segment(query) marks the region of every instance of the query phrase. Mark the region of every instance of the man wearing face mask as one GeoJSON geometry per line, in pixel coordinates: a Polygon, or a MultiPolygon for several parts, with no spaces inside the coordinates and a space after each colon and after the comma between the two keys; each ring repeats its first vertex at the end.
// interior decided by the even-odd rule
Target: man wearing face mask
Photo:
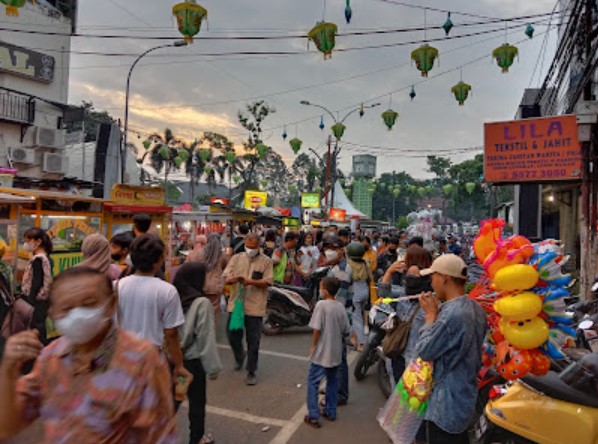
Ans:
{"type": "Polygon", "coordinates": [[[50,314],[62,336],[44,349],[35,330],[24,331],[9,338],[0,367],[0,441],[13,436],[39,418],[44,424],[46,443],[70,442],[116,444],[126,442],[153,443],[177,443],[176,422],[170,389],[168,369],[155,347],[149,343],[117,328],[113,321],[116,308],[116,298],[110,281],[103,273],[86,267],[76,267],[66,271],[56,278],[50,290],[50,314]],[[19,376],[24,363],[36,359],[33,371],[24,377],[19,376]]]}
{"type": "MultiPolygon", "coordinates": [[[[389,240],[388,250],[378,256],[377,265],[378,272],[380,276],[384,275],[384,274],[392,264],[396,262],[398,258],[399,239],[396,237],[391,237],[389,240]]],[[[397,285],[400,285],[400,282],[396,282],[392,281],[397,285]]]]}
{"type": "MultiPolygon", "coordinates": [[[[258,367],[258,358],[262,327],[262,320],[266,313],[268,289],[273,283],[273,264],[271,259],[260,253],[258,235],[250,232],[245,238],[244,251],[233,256],[223,273],[227,285],[239,284],[244,286],[245,294],[243,302],[245,318],[245,332],[247,347],[247,352],[243,346],[243,330],[230,331],[227,327],[228,339],[236,360],[236,370],[241,370],[247,356],[246,368],[247,372],[246,384],[252,386],[257,384],[256,372],[258,367]]],[[[228,313],[232,313],[236,302],[230,297],[227,309],[228,313]]]]}

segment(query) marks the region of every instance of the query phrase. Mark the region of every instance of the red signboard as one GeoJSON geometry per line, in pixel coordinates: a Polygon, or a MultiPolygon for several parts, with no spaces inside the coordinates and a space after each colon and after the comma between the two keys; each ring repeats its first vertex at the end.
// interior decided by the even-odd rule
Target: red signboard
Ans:
{"type": "Polygon", "coordinates": [[[486,182],[493,183],[505,182],[509,183],[520,182],[548,182],[570,180],[580,180],[582,173],[582,158],[581,147],[578,140],[577,118],[573,115],[551,117],[501,122],[494,122],[485,124],[484,174],[486,182]]]}
{"type": "Polygon", "coordinates": [[[230,199],[225,198],[221,198],[211,197],[209,202],[211,203],[209,204],[218,204],[226,206],[230,205],[230,199]]]}
{"type": "Polygon", "coordinates": [[[329,218],[330,220],[342,222],[346,219],[346,210],[336,208],[332,208],[330,209],[329,218]]]}

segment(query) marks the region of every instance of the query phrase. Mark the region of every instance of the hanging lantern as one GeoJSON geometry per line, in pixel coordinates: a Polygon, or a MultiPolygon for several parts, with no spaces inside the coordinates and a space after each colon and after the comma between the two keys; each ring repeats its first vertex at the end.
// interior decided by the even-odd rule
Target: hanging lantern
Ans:
{"type": "Polygon", "coordinates": [[[435,189],[431,186],[429,185],[425,187],[426,193],[428,194],[432,194],[434,190],[435,189]]]}
{"type": "Polygon", "coordinates": [[[143,146],[145,150],[146,148],[146,150],[150,148],[152,142],[149,140],[145,140],[144,142],[143,140],[143,146]]]}
{"type": "Polygon", "coordinates": [[[256,147],[257,153],[259,158],[263,158],[265,156],[269,149],[269,147],[262,143],[259,143],[256,147]]]}
{"type": "Polygon", "coordinates": [[[350,24],[352,16],[352,9],[350,4],[350,0],[346,0],[346,6],[344,12],[347,25],[348,24],[350,24]]]}
{"type": "Polygon", "coordinates": [[[450,17],[451,17],[451,13],[449,12],[446,20],[442,26],[445,32],[447,37],[448,37],[449,34],[454,25],[450,17]]]}
{"type": "Polygon", "coordinates": [[[319,127],[322,131],[325,127],[324,120],[323,116],[321,116],[320,125],[319,123],[319,127]]]}
{"type": "Polygon", "coordinates": [[[386,188],[386,183],[384,182],[380,182],[378,185],[378,186],[380,189],[381,190],[385,190],[386,188]]]}
{"type": "Polygon", "coordinates": [[[159,154],[162,159],[165,160],[169,159],[170,155],[170,150],[167,146],[163,146],[159,151],[159,154]]]}
{"type": "Polygon", "coordinates": [[[338,141],[340,141],[344,134],[346,127],[343,123],[337,123],[331,127],[332,130],[335,137],[338,141]]]}
{"type": "Polygon", "coordinates": [[[476,187],[476,184],[473,182],[469,182],[465,184],[466,191],[471,195],[474,191],[476,187]]]}
{"type": "Polygon", "coordinates": [[[420,187],[422,188],[418,188],[417,191],[420,197],[425,197],[426,193],[426,191],[425,187],[420,187]]]}
{"type": "Polygon", "coordinates": [[[416,185],[413,185],[409,186],[409,191],[412,193],[414,193],[418,191],[418,187],[416,185]]]}
{"type": "Polygon", "coordinates": [[[236,184],[237,184],[241,181],[241,177],[237,175],[236,175],[232,177],[233,182],[236,184]]]}
{"type": "Polygon", "coordinates": [[[401,193],[401,190],[399,189],[393,189],[392,192],[393,196],[395,199],[399,197],[401,193]]]}
{"type": "Polygon", "coordinates": [[[389,187],[389,191],[390,190],[392,189],[393,191],[398,190],[400,192],[402,190],[401,186],[397,184],[398,185],[394,185],[394,187],[389,187]]]}
{"type": "Polygon", "coordinates": [[[530,39],[533,38],[533,35],[535,31],[535,29],[531,23],[528,23],[525,30],[526,37],[527,35],[530,39]]]}
{"type": "Polygon", "coordinates": [[[497,61],[498,66],[502,68],[502,72],[504,73],[508,72],[509,68],[513,63],[515,58],[518,54],[518,49],[514,46],[506,43],[493,50],[492,55],[497,61]]]}
{"type": "Polygon", "coordinates": [[[391,109],[388,109],[388,110],[382,113],[381,115],[383,119],[384,122],[388,128],[389,131],[393,128],[399,115],[397,112],[391,109]]]}
{"type": "Polygon", "coordinates": [[[206,176],[210,177],[213,171],[213,168],[209,166],[206,166],[204,169],[204,174],[205,172],[206,176]]]}
{"type": "Polygon", "coordinates": [[[235,162],[236,158],[236,154],[235,152],[231,150],[232,151],[228,151],[225,153],[225,157],[226,161],[230,164],[232,164],[235,162]]]}
{"type": "Polygon", "coordinates": [[[351,189],[349,188],[344,188],[343,190],[346,196],[348,197],[350,195],[351,191],[351,189]]]}
{"type": "Polygon", "coordinates": [[[414,86],[412,86],[409,94],[411,100],[413,101],[413,100],[416,96],[416,92],[414,86]]]}
{"type": "Polygon", "coordinates": [[[283,140],[287,140],[286,139],[288,136],[286,128],[286,125],[283,130],[282,136],[283,140]]]}
{"type": "Polygon", "coordinates": [[[365,112],[364,105],[363,102],[360,106],[359,114],[360,118],[364,116],[365,112]]]}
{"type": "Polygon", "coordinates": [[[315,27],[310,30],[308,34],[308,39],[314,42],[318,50],[322,52],[325,60],[330,59],[332,55],[332,51],[335,46],[335,38],[338,28],[334,23],[326,22],[318,22],[315,27]]]}
{"type": "Polygon", "coordinates": [[[184,161],[184,159],[182,157],[178,156],[176,157],[175,157],[173,161],[177,168],[179,168],[182,164],[184,161]]]}
{"type": "Polygon", "coordinates": [[[184,2],[174,5],[172,11],[173,15],[176,17],[177,21],[178,30],[184,37],[185,42],[189,43],[193,43],[193,37],[200,32],[202,20],[207,17],[207,10],[201,6],[197,5],[195,0],[185,0],[184,2]]]}
{"type": "Polygon", "coordinates": [[[300,150],[303,142],[299,139],[298,138],[294,138],[290,140],[289,143],[294,153],[297,154],[300,150]]]}
{"type": "Polygon", "coordinates": [[[451,194],[454,188],[455,187],[451,184],[447,184],[442,187],[444,193],[447,195],[451,194]]]}
{"type": "Polygon", "coordinates": [[[6,15],[9,16],[19,16],[19,9],[23,7],[26,3],[26,0],[0,0],[0,2],[6,5],[6,15]]]}
{"type": "Polygon", "coordinates": [[[421,71],[422,77],[428,77],[428,72],[432,69],[434,64],[434,60],[438,57],[439,53],[437,49],[427,44],[423,44],[416,50],[412,51],[411,55],[411,59],[415,62],[417,69],[421,71]]]}
{"type": "Polygon", "coordinates": [[[260,186],[263,190],[264,189],[267,187],[268,183],[268,181],[266,180],[261,180],[260,182],[260,186]]]}
{"type": "Polygon", "coordinates": [[[469,93],[472,89],[471,85],[468,84],[461,81],[452,87],[451,91],[454,95],[460,106],[463,106],[465,101],[468,97],[469,93]]]}
{"type": "Polygon", "coordinates": [[[202,161],[204,162],[208,161],[211,156],[211,154],[210,150],[206,149],[200,149],[199,151],[199,155],[202,161]]]}
{"type": "Polygon", "coordinates": [[[178,153],[178,157],[182,159],[183,162],[187,161],[189,157],[189,152],[186,150],[180,150],[178,153]]]}

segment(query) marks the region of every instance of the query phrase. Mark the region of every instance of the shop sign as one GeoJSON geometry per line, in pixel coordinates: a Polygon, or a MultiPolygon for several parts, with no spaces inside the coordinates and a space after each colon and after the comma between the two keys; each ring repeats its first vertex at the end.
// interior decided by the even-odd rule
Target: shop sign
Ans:
{"type": "Polygon", "coordinates": [[[53,81],[54,77],[55,63],[54,57],[4,42],[0,42],[0,71],[18,75],[49,83],[53,81]]]}
{"type": "Polygon", "coordinates": [[[224,198],[211,197],[209,202],[211,203],[209,204],[219,204],[225,206],[229,206],[231,202],[230,199],[224,198]]]}
{"type": "Polygon", "coordinates": [[[50,239],[55,238],[62,230],[66,229],[73,228],[81,232],[87,236],[88,235],[96,233],[97,229],[87,224],[84,220],[76,219],[60,219],[52,226],[46,232],[50,239]]]}
{"type": "Polygon", "coordinates": [[[244,207],[250,210],[255,210],[260,207],[266,206],[267,202],[267,193],[265,192],[249,190],[245,192],[244,207]]]}
{"type": "Polygon", "coordinates": [[[299,219],[297,218],[288,217],[284,217],[282,221],[283,225],[283,226],[290,227],[300,227],[301,225],[301,223],[299,219]]]}
{"type": "Polygon", "coordinates": [[[145,187],[117,184],[111,189],[110,200],[118,204],[129,205],[152,206],[160,206],[164,205],[165,199],[164,189],[159,187],[145,187]]]}
{"type": "Polygon", "coordinates": [[[342,222],[346,219],[346,210],[336,208],[332,208],[330,209],[329,218],[330,220],[342,222]]]}
{"type": "Polygon", "coordinates": [[[320,208],[320,194],[318,193],[312,193],[304,192],[301,196],[301,207],[304,208],[320,208]]]}
{"type": "Polygon", "coordinates": [[[582,173],[582,157],[581,148],[578,138],[578,129],[576,116],[571,115],[501,122],[485,123],[484,175],[486,182],[493,183],[546,182],[580,180],[582,173]]]}
{"type": "Polygon", "coordinates": [[[83,261],[83,254],[80,252],[73,252],[71,253],[55,253],[51,255],[53,263],[53,267],[52,271],[54,276],[56,276],[62,272],[77,265],[83,261]]]}

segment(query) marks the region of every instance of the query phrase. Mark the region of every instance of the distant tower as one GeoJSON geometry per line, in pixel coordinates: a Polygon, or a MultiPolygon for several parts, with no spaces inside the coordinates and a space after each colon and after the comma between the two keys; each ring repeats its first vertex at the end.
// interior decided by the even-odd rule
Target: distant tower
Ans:
{"type": "Polygon", "coordinates": [[[352,201],[356,208],[371,218],[372,216],[372,195],[368,189],[369,187],[368,181],[372,179],[376,176],[376,170],[377,160],[376,156],[367,154],[353,156],[352,176],[353,176],[355,180],[353,186],[352,201]]]}

